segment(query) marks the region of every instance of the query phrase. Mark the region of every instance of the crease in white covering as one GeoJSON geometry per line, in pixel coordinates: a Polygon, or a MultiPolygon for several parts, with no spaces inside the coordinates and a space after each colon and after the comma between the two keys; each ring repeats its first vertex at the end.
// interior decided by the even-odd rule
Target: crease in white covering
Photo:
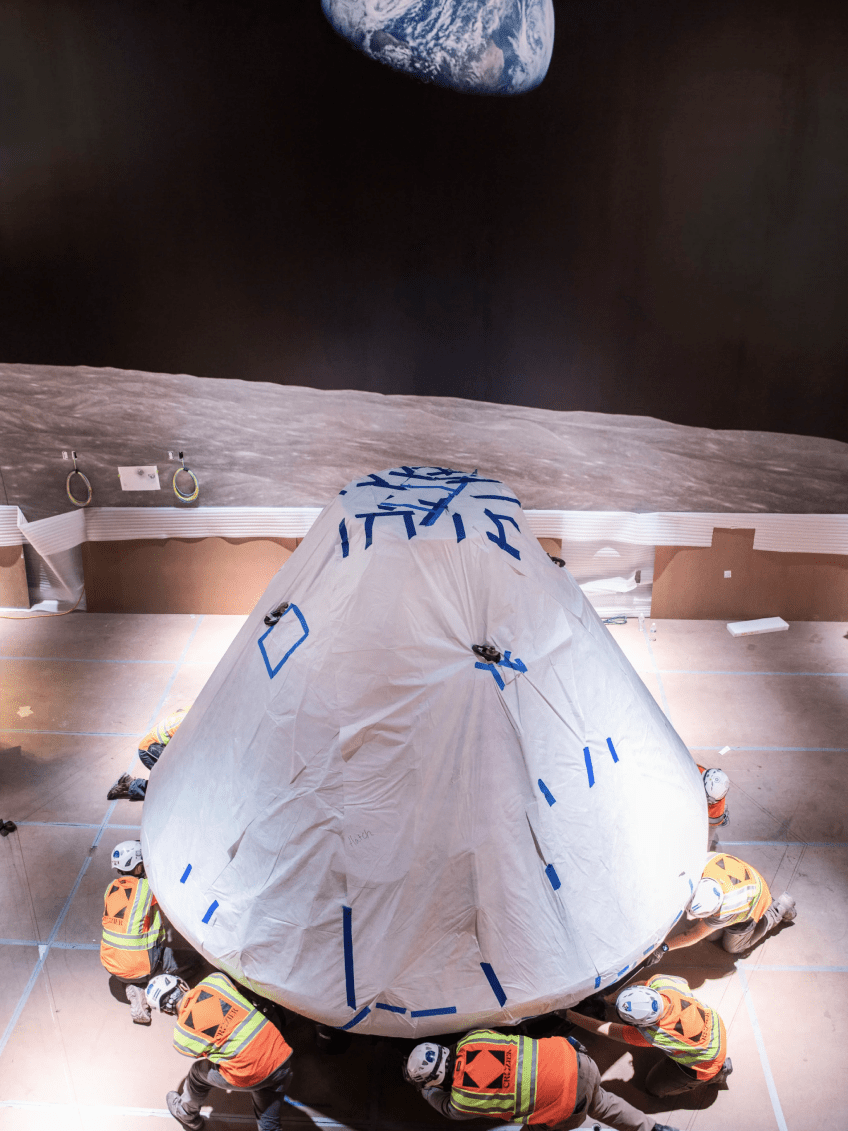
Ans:
{"type": "MultiPolygon", "coordinates": [[[[802,514],[698,512],[655,512],[528,510],[524,512],[529,529],[536,537],[553,537],[575,542],[608,540],[647,546],[710,546],[714,528],[755,529],[754,549],[771,551],[848,554],[848,514],[802,514]]],[[[16,545],[25,539],[42,555],[68,549],[87,541],[116,541],[146,538],[191,537],[304,537],[322,511],[321,507],[202,507],[193,509],[146,507],[86,508],[27,523],[17,506],[0,507],[0,545],[16,545]]]]}

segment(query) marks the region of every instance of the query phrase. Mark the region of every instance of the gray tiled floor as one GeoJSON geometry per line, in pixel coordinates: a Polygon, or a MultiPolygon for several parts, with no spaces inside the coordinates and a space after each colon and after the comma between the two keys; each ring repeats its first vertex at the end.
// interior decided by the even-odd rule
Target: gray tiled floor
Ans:
{"type": "MultiPolygon", "coordinates": [[[[124,768],[142,772],[134,756],[135,738],[167,710],[195,697],[244,620],[240,617],[74,615],[16,623],[0,620],[0,661],[3,665],[0,747],[1,816],[19,821],[19,831],[0,843],[0,1129],[22,1131],[58,1126],[75,1131],[129,1131],[172,1126],[163,1095],[181,1079],[187,1063],[171,1047],[169,1021],[158,1016],[149,1030],[129,1024],[128,1010],[110,996],[97,951],[102,893],[109,875],[108,851],[139,824],[139,806],[104,801],[105,789],[124,768]]],[[[612,1089],[685,1131],[843,1131],[848,1122],[848,1086],[840,1058],[848,1037],[848,830],[845,823],[848,738],[848,643],[845,624],[793,624],[787,633],[736,640],[717,622],[660,622],[652,644],[633,621],[610,630],[701,763],[724,765],[733,782],[724,846],[759,867],[777,894],[787,886],[798,899],[799,917],[739,963],[709,942],[675,953],[658,969],[685,974],[696,993],[721,1011],[735,1068],[728,1090],[697,1092],[667,1114],[638,1089],[655,1054],[592,1037],[586,1041],[612,1089]]],[[[360,1039],[343,1058],[325,1058],[313,1047],[308,1024],[294,1021],[288,1034],[298,1059],[286,1120],[291,1126],[347,1125],[370,1128],[434,1127],[442,1121],[401,1082],[397,1054],[387,1043],[360,1039]]],[[[217,1093],[209,1129],[252,1126],[244,1097],[217,1093]]]]}

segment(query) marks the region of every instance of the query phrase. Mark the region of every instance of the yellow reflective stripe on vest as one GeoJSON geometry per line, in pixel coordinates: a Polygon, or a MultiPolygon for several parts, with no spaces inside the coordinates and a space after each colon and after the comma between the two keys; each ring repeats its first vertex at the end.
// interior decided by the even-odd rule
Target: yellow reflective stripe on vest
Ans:
{"type": "MultiPolygon", "coordinates": [[[[178,1019],[174,1032],[174,1046],[179,1052],[196,1058],[205,1057],[216,1063],[227,1061],[243,1050],[267,1022],[263,1015],[238,991],[226,975],[216,972],[205,978],[192,992],[192,996],[200,989],[217,994],[223,999],[239,1006],[246,1011],[246,1016],[233,1031],[219,1042],[214,1037],[205,1037],[184,1027],[178,1019]]],[[[183,1016],[183,1006],[179,1017],[183,1016]]]]}
{"type": "Polygon", "coordinates": [[[514,1061],[514,1073],[508,1087],[494,1091],[483,1091],[467,1086],[463,1087],[456,1069],[451,1090],[451,1104],[459,1110],[471,1114],[510,1117],[523,1120],[534,1111],[536,1100],[537,1058],[537,1043],[530,1038],[516,1035],[504,1035],[491,1030],[479,1030],[471,1033],[458,1042],[456,1053],[458,1067],[466,1062],[460,1058],[461,1051],[478,1045],[490,1048],[500,1046],[511,1050],[514,1061]]]}
{"type": "MultiPolygon", "coordinates": [[[[126,932],[114,931],[104,926],[103,931],[103,940],[106,945],[118,950],[137,951],[147,950],[164,940],[166,931],[147,880],[144,876],[132,879],[137,879],[134,898],[126,922],[126,932]],[[149,923],[145,930],[145,922],[149,923]]],[[[114,880],[107,890],[107,896],[115,882],[114,880]]]]}

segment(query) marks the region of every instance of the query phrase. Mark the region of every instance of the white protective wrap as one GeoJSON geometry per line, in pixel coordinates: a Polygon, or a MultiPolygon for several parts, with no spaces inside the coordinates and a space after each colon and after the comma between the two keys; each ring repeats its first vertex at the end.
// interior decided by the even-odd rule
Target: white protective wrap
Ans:
{"type": "Polygon", "coordinates": [[[152,888],[174,924],[213,964],[300,1014],[356,1032],[414,1037],[503,1023],[566,1006],[613,982],[660,941],[682,913],[703,866],[708,822],[701,777],[693,759],[568,572],[549,561],[507,486],[483,474],[417,467],[362,476],[332,501],[274,580],[209,680],[152,774],[142,825],[144,857],[152,888]],[[486,664],[471,649],[490,644],[503,655],[500,664],[486,664]],[[270,628],[263,619],[286,602],[289,607],[270,628]]]}

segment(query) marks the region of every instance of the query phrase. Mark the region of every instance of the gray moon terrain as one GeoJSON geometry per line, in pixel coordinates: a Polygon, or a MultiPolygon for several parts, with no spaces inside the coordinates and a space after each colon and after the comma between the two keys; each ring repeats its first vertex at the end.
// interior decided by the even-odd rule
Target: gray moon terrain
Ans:
{"type": "Polygon", "coordinates": [[[72,510],[64,489],[71,463],[61,453],[77,450],[79,466],[91,480],[94,506],[324,506],[351,478],[375,468],[414,464],[484,469],[509,483],[527,509],[836,514],[848,512],[848,444],[829,439],[751,431],[724,431],[673,424],[653,418],[585,412],[563,412],[450,398],[401,396],[100,368],[0,364],[0,502],[19,505],[29,521],[72,510]],[[170,487],[180,447],[201,482],[196,503],[178,503],[170,487]],[[161,490],[122,492],[117,468],[132,465],[157,465],[161,490]]]}

